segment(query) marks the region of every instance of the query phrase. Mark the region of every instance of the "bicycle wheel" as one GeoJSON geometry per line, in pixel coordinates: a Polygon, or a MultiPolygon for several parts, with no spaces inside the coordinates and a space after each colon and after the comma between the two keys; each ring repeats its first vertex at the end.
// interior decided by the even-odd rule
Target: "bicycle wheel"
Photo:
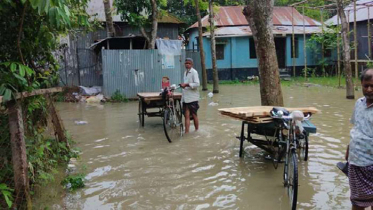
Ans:
{"type": "Polygon", "coordinates": [[[309,160],[308,159],[308,155],[309,145],[308,136],[306,131],[303,131],[302,138],[299,138],[299,144],[298,146],[299,150],[298,148],[299,154],[299,158],[305,161],[309,160]]]}
{"type": "Polygon", "coordinates": [[[143,106],[142,101],[143,100],[139,99],[138,111],[139,121],[139,125],[140,127],[144,127],[144,119],[143,106]]]}
{"type": "Polygon", "coordinates": [[[289,162],[288,169],[288,181],[286,186],[289,199],[291,207],[292,210],[295,210],[297,205],[298,182],[298,168],[297,161],[298,161],[296,152],[293,148],[289,154],[288,152],[288,158],[289,162]]]}
{"type": "Polygon", "coordinates": [[[164,131],[167,139],[171,144],[172,140],[174,140],[180,138],[182,135],[183,129],[183,125],[181,121],[181,112],[179,108],[179,112],[175,107],[175,110],[172,110],[174,109],[168,107],[164,110],[163,121],[164,131]]]}
{"type": "Polygon", "coordinates": [[[181,104],[179,100],[176,100],[175,103],[175,110],[176,116],[180,125],[179,130],[180,130],[179,132],[180,136],[183,136],[184,132],[184,129],[182,117],[183,116],[182,113],[182,108],[181,104]]]}
{"type": "Polygon", "coordinates": [[[286,141],[285,150],[284,154],[285,153],[284,170],[283,175],[283,179],[284,187],[286,187],[288,183],[288,172],[289,160],[290,146],[289,141],[287,138],[286,141]]]}

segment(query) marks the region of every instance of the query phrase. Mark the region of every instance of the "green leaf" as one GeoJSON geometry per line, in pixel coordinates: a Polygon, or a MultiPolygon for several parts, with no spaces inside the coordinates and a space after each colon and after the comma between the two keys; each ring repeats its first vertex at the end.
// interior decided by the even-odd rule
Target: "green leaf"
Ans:
{"type": "Polygon", "coordinates": [[[14,73],[13,76],[17,78],[19,80],[20,80],[21,83],[26,84],[27,82],[25,78],[20,76],[20,75],[14,73]]]}
{"type": "MultiPolygon", "coordinates": [[[[0,87],[0,95],[3,95],[6,89],[3,85],[1,86],[0,87]]],[[[1,187],[1,183],[0,185],[0,189],[3,189],[1,187]]]]}
{"type": "Polygon", "coordinates": [[[21,77],[24,77],[25,75],[25,70],[23,65],[19,65],[19,73],[21,77]]]}
{"type": "Polygon", "coordinates": [[[70,17],[71,14],[70,13],[69,9],[65,4],[64,9],[64,10],[66,14],[66,16],[70,17]]]}
{"type": "Polygon", "coordinates": [[[11,200],[12,196],[12,193],[8,191],[1,191],[4,197],[9,208],[11,208],[12,204],[13,204],[11,200]]]}
{"type": "Polygon", "coordinates": [[[65,22],[69,27],[70,23],[70,20],[67,16],[66,14],[62,9],[58,8],[57,9],[58,14],[62,17],[64,23],[65,22]]]}
{"type": "Polygon", "coordinates": [[[40,0],[30,0],[31,5],[33,9],[36,9],[38,5],[40,0]]]}
{"type": "Polygon", "coordinates": [[[0,186],[0,190],[8,190],[9,189],[5,183],[1,183],[0,186]]]}
{"type": "Polygon", "coordinates": [[[28,76],[30,76],[34,74],[35,74],[34,70],[29,67],[25,65],[20,64],[20,68],[22,65],[23,70],[25,71],[28,76]]]}
{"type": "Polygon", "coordinates": [[[49,0],[39,0],[38,9],[38,10],[39,15],[43,14],[43,12],[47,12],[49,8],[48,7],[49,7],[49,3],[46,2],[49,0]],[[48,6],[47,5],[48,3],[48,6]]]}
{"type": "Polygon", "coordinates": [[[15,72],[17,67],[16,63],[11,63],[10,66],[11,72],[15,72]]]}
{"type": "Polygon", "coordinates": [[[8,101],[11,100],[11,91],[8,89],[6,89],[4,95],[3,96],[4,98],[3,99],[4,101],[8,101]]]}

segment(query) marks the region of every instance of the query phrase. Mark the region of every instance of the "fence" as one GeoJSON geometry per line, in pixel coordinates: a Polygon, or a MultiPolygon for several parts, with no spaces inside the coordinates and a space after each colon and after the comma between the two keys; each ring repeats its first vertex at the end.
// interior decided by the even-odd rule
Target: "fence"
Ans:
{"type": "Polygon", "coordinates": [[[60,63],[61,67],[59,71],[60,79],[60,85],[63,86],[80,86],[78,85],[87,86],[102,86],[102,78],[101,56],[96,54],[93,50],[82,48],[76,48],[72,54],[70,50],[64,50],[60,63]]]}
{"type": "Polygon", "coordinates": [[[191,57],[194,61],[194,68],[200,73],[201,69],[200,64],[200,57],[199,52],[187,52],[183,49],[181,55],[175,56],[170,56],[160,55],[157,50],[102,50],[103,85],[104,96],[112,96],[114,92],[118,90],[128,98],[135,98],[138,92],[149,92],[160,91],[162,77],[166,76],[170,78],[171,84],[177,84],[182,83],[182,76],[185,68],[184,65],[184,61],[186,57],[191,57]]]}

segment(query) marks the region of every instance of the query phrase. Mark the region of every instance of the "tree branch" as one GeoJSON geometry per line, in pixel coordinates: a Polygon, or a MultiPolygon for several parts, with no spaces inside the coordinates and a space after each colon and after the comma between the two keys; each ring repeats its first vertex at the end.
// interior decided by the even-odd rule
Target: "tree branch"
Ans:
{"type": "Polygon", "coordinates": [[[149,36],[145,30],[143,26],[140,26],[140,31],[141,33],[145,38],[148,43],[149,46],[150,44],[150,40],[149,36]]]}

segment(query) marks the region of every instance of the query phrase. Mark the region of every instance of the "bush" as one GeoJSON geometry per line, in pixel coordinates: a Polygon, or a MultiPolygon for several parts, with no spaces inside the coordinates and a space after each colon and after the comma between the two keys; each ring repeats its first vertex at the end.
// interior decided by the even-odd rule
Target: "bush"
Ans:
{"type": "Polygon", "coordinates": [[[111,101],[114,102],[128,102],[128,100],[125,95],[122,95],[118,89],[117,89],[111,97],[111,101]]]}
{"type": "Polygon", "coordinates": [[[78,174],[76,175],[70,175],[64,179],[61,183],[63,186],[71,191],[73,191],[77,189],[82,188],[85,186],[84,181],[84,175],[82,174],[78,174]]]}

